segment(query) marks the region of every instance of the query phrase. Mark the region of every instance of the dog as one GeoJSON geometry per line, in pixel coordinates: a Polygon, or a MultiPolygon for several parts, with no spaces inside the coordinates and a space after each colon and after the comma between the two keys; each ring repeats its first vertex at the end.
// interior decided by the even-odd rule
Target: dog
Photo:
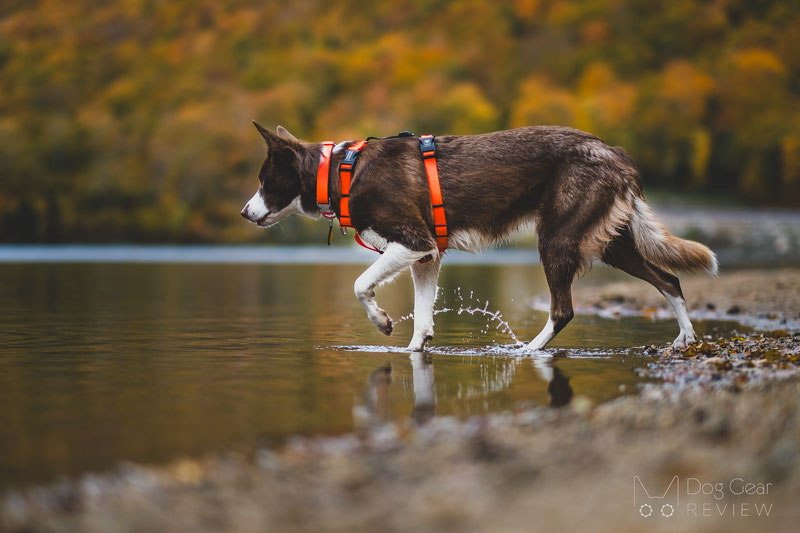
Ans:
{"type": "MultiPolygon", "coordinates": [[[[663,294],[675,312],[680,331],[672,346],[680,351],[697,341],[676,272],[703,271],[715,276],[719,267],[715,255],[706,245],[672,236],[662,225],[646,203],[636,166],[624,149],[610,146],[589,133],[567,127],[534,126],[477,135],[435,137],[436,159],[447,224],[448,247],[476,253],[507,239],[519,228],[533,223],[538,236],[538,250],[550,293],[550,315],[542,330],[527,346],[527,350],[539,353],[574,317],[571,288],[575,276],[597,259],[651,284],[663,294]]],[[[382,253],[355,281],[354,291],[374,325],[385,335],[392,335],[392,319],[376,304],[374,289],[410,266],[414,285],[414,331],[408,350],[421,352],[434,335],[433,317],[442,253],[437,246],[431,196],[417,137],[400,136],[372,141],[364,147],[353,172],[349,200],[350,222],[362,240],[382,253]]],[[[266,143],[267,154],[259,173],[260,187],[241,211],[243,217],[266,228],[295,213],[318,219],[322,212],[314,192],[324,144],[300,141],[281,126],[273,133],[253,122],[266,143]]],[[[327,175],[331,209],[339,217],[340,181],[338,166],[353,141],[345,141],[334,146],[327,175]]]]}

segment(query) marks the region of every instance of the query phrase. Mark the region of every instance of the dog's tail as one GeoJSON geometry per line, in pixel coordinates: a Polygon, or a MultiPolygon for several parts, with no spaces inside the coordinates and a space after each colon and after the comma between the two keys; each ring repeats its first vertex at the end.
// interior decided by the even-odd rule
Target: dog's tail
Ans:
{"type": "Polygon", "coordinates": [[[629,224],[635,244],[637,249],[646,260],[660,267],[673,272],[682,271],[704,271],[713,276],[718,274],[718,264],[715,254],[706,246],[700,243],[675,237],[666,230],[651,210],[642,197],[634,197],[633,208],[629,224]]]}

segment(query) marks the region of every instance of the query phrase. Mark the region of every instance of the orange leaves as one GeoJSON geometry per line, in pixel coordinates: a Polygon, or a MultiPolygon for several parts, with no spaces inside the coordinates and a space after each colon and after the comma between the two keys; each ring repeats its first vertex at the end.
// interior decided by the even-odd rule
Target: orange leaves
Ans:
{"type": "MultiPolygon", "coordinates": [[[[91,139],[81,174],[68,175],[77,204],[85,198],[116,194],[123,205],[134,205],[151,190],[170,212],[192,203],[193,217],[214,211],[212,198],[238,203],[240,190],[251,188],[262,149],[248,122],[255,118],[272,127],[280,123],[307,140],[359,138],[410,129],[438,134],[479,132],[535,124],[558,124],[583,128],[631,151],[648,186],[745,193],[748,199],[795,204],[800,203],[800,146],[798,20],[787,15],[786,3],[674,2],[542,0],[431,2],[427,0],[365,4],[354,0],[271,2],[193,0],[93,2],[92,0],[17,2],[0,15],[0,111],[4,163],[0,194],[10,194],[11,184],[50,174],[46,162],[52,148],[43,134],[52,121],[67,121],[62,146],[87,146],[78,133],[91,139]]],[[[152,235],[153,211],[104,214],[103,222],[142,220],[143,234],[152,235]]],[[[235,216],[221,234],[226,238],[238,222],[235,216]]],[[[84,238],[64,220],[65,232],[84,238]]],[[[184,215],[170,229],[178,236],[184,215]]],[[[0,219],[15,207],[0,208],[0,219]]]]}
{"type": "Polygon", "coordinates": [[[677,60],[668,63],[661,74],[660,87],[661,95],[665,102],[674,106],[676,111],[687,115],[694,120],[699,120],[704,116],[708,97],[715,85],[712,77],[707,73],[697,68],[688,61],[677,60]]]}

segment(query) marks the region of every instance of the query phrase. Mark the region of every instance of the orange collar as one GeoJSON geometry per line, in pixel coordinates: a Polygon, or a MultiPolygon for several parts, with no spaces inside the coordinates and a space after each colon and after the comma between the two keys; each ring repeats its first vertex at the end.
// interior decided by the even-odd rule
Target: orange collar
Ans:
{"type": "Polygon", "coordinates": [[[330,211],[329,189],[329,171],[331,155],[334,145],[333,141],[326,141],[322,143],[322,150],[320,156],[320,160],[317,173],[316,188],[316,199],[318,206],[322,212],[323,216],[332,215],[330,211]]]}

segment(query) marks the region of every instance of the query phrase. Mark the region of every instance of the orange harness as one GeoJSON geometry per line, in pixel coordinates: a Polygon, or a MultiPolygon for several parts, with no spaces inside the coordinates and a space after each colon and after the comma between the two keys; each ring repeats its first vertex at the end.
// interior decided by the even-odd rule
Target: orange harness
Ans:
{"type": "MultiPolygon", "coordinates": [[[[433,135],[423,135],[419,138],[421,155],[424,163],[431,195],[434,224],[434,232],[439,253],[445,252],[448,245],[448,233],[436,159],[436,153],[433,135]]],[[[339,166],[339,171],[341,183],[341,194],[339,216],[339,222],[342,233],[346,235],[346,228],[352,227],[349,206],[349,196],[351,182],[356,160],[368,141],[363,139],[348,147],[346,153],[339,166]]],[[[329,183],[330,161],[334,143],[326,140],[322,145],[322,150],[317,174],[316,191],[316,200],[323,216],[330,220],[330,225],[327,244],[331,244],[333,219],[336,215],[330,208],[329,183]]],[[[371,250],[381,253],[381,251],[364,243],[356,231],[355,239],[358,244],[371,250]]]]}

